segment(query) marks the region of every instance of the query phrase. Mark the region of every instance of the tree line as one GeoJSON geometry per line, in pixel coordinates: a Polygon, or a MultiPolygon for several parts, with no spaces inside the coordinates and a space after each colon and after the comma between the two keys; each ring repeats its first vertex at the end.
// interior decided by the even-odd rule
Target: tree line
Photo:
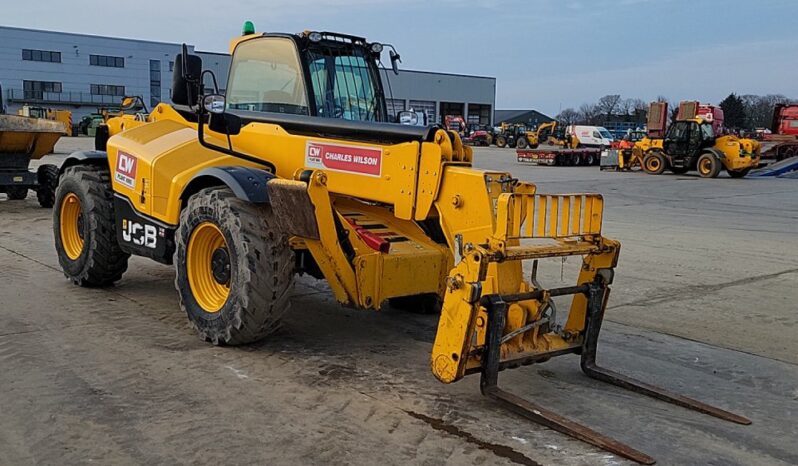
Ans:
{"type": "MultiPolygon", "coordinates": [[[[564,124],[604,125],[612,121],[623,121],[638,122],[641,126],[645,124],[649,104],[641,98],[623,98],[618,94],[602,96],[597,102],[581,104],[577,109],[571,108],[564,109],[556,116],[557,120],[564,124]]],[[[798,103],[798,101],[779,94],[757,95],[750,94],[742,95],[732,93],[718,104],[724,111],[725,126],[732,129],[747,130],[770,127],[775,105],[779,103],[798,103]]],[[[670,102],[665,96],[659,96],[656,101],[663,102],[668,102],[671,110],[670,119],[674,119],[678,110],[678,102],[670,102]]]]}

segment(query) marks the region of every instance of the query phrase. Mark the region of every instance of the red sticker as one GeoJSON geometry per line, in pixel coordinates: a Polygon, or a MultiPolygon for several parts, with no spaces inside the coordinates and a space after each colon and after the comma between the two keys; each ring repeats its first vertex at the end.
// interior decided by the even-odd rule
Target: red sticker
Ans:
{"type": "Polygon", "coordinates": [[[349,146],[333,144],[319,143],[308,141],[306,147],[306,165],[310,167],[375,176],[381,176],[382,158],[383,154],[382,149],[370,147],[356,146],[349,146]]]}
{"type": "Polygon", "coordinates": [[[135,189],[137,166],[137,159],[133,156],[120,151],[118,154],[115,173],[115,180],[120,183],[132,189],[135,189]]]}

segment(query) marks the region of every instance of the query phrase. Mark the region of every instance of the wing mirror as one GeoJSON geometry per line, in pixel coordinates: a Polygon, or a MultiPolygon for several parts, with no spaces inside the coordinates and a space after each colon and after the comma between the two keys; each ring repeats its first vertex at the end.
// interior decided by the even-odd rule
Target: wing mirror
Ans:
{"type": "Polygon", "coordinates": [[[174,104],[192,106],[197,104],[197,98],[201,93],[202,59],[198,56],[188,54],[187,44],[183,44],[181,53],[176,56],[174,70],[172,86],[172,100],[174,104]]]}
{"type": "Polygon", "coordinates": [[[229,135],[236,135],[240,133],[242,125],[241,118],[230,113],[226,113],[225,96],[217,94],[211,94],[203,97],[202,103],[204,110],[210,114],[209,125],[209,129],[213,131],[229,135]]]}
{"type": "Polygon", "coordinates": [[[203,99],[203,105],[206,111],[212,114],[221,114],[225,112],[226,103],[225,96],[216,94],[212,94],[210,95],[206,95],[203,99]]]}
{"type": "Polygon", "coordinates": [[[397,75],[399,74],[399,69],[398,64],[401,63],[401,59],[400,55],[393,50],[390,50],[389,53],[390,58],[393,72],[397,75]]]}

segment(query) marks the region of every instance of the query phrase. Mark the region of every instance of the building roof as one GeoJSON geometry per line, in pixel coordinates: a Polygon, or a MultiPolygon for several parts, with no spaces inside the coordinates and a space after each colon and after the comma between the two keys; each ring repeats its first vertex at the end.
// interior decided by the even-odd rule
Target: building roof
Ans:
{"type": "Polygon", "coordinates": [[[535,126],[542,123],[553,121],[554,119],[536,110],[496,110],[494,113],[494,121],[496,124],[504,122],[512,124],[517,123],[525,124],[529,126],[535,126]]]}

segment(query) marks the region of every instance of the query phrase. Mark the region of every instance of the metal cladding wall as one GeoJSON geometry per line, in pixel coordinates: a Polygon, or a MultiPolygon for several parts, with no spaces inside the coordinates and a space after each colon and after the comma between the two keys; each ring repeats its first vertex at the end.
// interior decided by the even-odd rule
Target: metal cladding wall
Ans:
{"type": "MultiPolygon", "coordinates": [[[[180,44],[37,30],[0,26],[0,84],[8,113],[15,113],[23,104],[67,109],[73,111],[73,121],[78,121],[82,116],[96,112],[97,108],[118,105],[122,95],[105,95],[91,94],[99,86],[124,86],[124,95],[140,95],[149,107],[156,99],[169,102],[171,97],[172,65],[181,48],[180,44]],[[23,49],[60,53],[60,62],[23,60],[23,49]],[[60,92],[40,91],[25,91],[24,81],[59,83],[60,92]],[[91,55],[120,58],[124,61],[123,67],[93,65],[91,55]],[[153,95],[159,88],[161,95],[153,95]]],[[[464,118],[470,109],[484,114],[491,121],[495,106],[496,78],[405,70],[396,75],[388,69],[382,73],[387,98],[392,107],[399,110],[412,108],[427,111],[434,121],[440,121],[440,109],[462,109],[464,118]]],[[[203,67],[215,72],[220,91],[225,91],[231,56],[225,53],[194,51],[194,47],[189,45],[189,51],[203,58],[203,67]]],[[[206,88],[212,89],[211,80],[206,76],[206,88]]]]}
{"type": "Polygon", "coordinates": [[[123,86],[125,95],[141,95],[149,106],[151,99],[151,67],[156,61],[160,70],[160,96],[155,96],[162,100],[169,100],[171,83],[170,63],[180,51],[180,45],[156,42],[4,27],[0,27],[0,83],[9,112],[14,113],[24,102],[18,101],[28,97],[39,97],[25,92],[23,81],[60,82],[61,93],[47,92],[38,99],[28,99],[30,104],[73,110],[73,121],[84,115],[96,111],[98,107],[118,104],[121,99],[119,95],[92,95],[92,85],[123,86]],[[60,52],[60,63],[23,60],[23,49],[60,52]],[[91,55],[123,58],[124,67],[97,66],[89,64],[91,55]]]}
{"type": "Polygon", "coordinates": [[[390,88],[386,81],[385,90],[387,99],[405,100],[405,108],[411,108],[411,101],[435,103],[436,112],[435,117],[436,121],[440,121],[440,116],[441,103],[448,103],[465,104],[463,117],[471,105],[490,105],[490,115],[488,124],[492,124],[492,116],[495,109],[496,79],[491,77],[472,76],[407,70],[401,70],[397,76],[392,71],[388,70],[383,73],[383,80],[389,80],[390,88]]]}

